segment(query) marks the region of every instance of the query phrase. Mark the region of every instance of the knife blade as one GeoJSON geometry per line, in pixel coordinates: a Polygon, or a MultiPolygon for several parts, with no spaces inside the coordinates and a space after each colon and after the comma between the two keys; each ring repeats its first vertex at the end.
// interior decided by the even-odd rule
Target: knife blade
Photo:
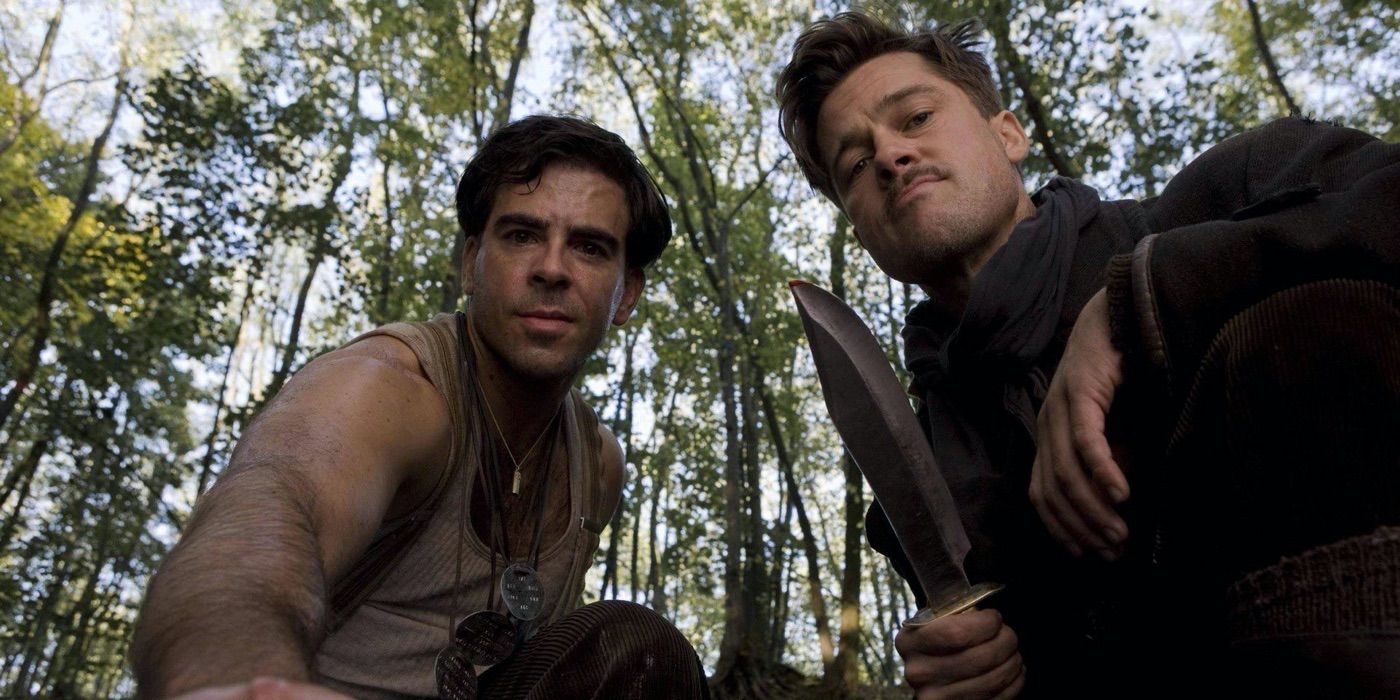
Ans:
{"type": "Polygon", "coordinates": [[[913,628],[937,618],[965,610],[1002,587],[997,583],[971,585],[963,567],[970,545],[953,498],[904,391],[872,332],[849,306],[829,292],[813,284],[793,280],[790,285],[812,351],[825,402],[839,434],[885,512],[929,605],[903,624],[913,628]]]}

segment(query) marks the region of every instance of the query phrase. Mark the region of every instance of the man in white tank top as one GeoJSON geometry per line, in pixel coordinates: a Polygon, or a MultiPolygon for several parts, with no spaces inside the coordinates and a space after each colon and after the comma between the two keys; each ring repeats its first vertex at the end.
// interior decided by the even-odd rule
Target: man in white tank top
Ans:
{"type": "MultiPolygon", "coordinates": [[[[590,415],[581,423],[570,403],[570,388],[610,325],[625,324],[644,289],[644,267],[659,256],[672,235],[669,214],[654,183],[621,138],[581,119],[536,116],[508,124],[482,143],[457,188],[458,217],[465,237],[461,280],[469,299],[457,339],[462,360],[458,396],[443,394],[444,373],[395,333],[374,333],[308,363],[245,431],[224,475],[200,500],[180,540],[151,582],[131,651],[141,696],[236,697],[403,697],[476,694],[475,670],[452,640],[457,624],[470,613],[491,610],[520,634],[508,641],[508,661],[482,680],[480,697],[511,697],[532,691],[554,697],[619,696],[606,688],[629,689],[630,697],[704,695],[704,675],[693,650],[670,624],[643,608],[611,602],[547,613],[548,627],[530,623],[532,609],[502,592],[502,601],[462,595],[471,558],[491,564],[488,593],[496,593],[496,561],[534,563],[547,579],[539,545],[580,529],[569,509],[573,500],[592,503],[577,519],[598,530],[612,516],[623,488],[622,454],[617,439],[590,415]],[[434,522],[453,522],[444,556],[431,558],[456,575],[441,595],[425,597],[422,608],[377,606],[376,613],[420,621],[444,647],[421,653],[411,624],[402,635],[358,640],[360,647],[382,644],[388,660],[415,650],[393,679],[333,682],[318,653],[331,627],[337,627],[385,581],[414,582],[414,572],[393,571],[423,557],[386,558],[388,572],[361,581],[349,609],[338,609],[347,578],[357,578],[389,531],[407,522],[405,550],[434,522]],[[551,459],[567,413],[570,426],[586,425],[598,439],[573,440],[568,457],[551,459]],[[597,474],[579,477],[593,492],[555,487],[555,462],[566,486],[571,461],[597,465],[597,474]],[[568,656],[575,647],[593,659],[617,649],[617,658],[587,674],[568,656]],[[476,459],[479,473],[453,481],[455,465],[476,459]],[[607,649],[560,639],[588,639],[609,629],[607,649]],[[444,682],[441,658],[459,660],[444,682]],[[571,668],[567,682],[548,676],[556,668],[571,668]],[[579,444],[597,452],[577,459],[579,444]]],[[[583,556],[564,585],[580,581],[591,557],[583,556]]]]}

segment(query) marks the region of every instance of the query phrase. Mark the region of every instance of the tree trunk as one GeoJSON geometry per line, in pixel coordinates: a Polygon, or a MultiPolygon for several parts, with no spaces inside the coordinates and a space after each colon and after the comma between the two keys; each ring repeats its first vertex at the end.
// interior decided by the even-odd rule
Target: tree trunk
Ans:
{"type": "MultiPolygon", "coordinates": [[[[41,691],[60,691],[54,684],[55,678],[61,684],[73,683],[76,673],[72,668],[73,663],[81,661],[72,657],[79,648],[86,632],[84,621],[91,614],[99,576],[107,558],[111,535],[111,527],[99,527],[99,541],[92,554],[91,569],[83,585],[82,592],[58,627],[59,638],[55,642],[55,647],[44,676],[40,683],[41,691]],[[63,646],[64,637],[68,637],[67,653],[59,653],[63,646]]],[[[52,692],[56,696],[73,695],[65,692],[52,692]]]]}
{"type": "Polygon", "coordinates": [[[631,530],[630,534],[631,538],[629,553],[630,583],[630,600],[637,603],[641,594],[639,568],[639,535],[643,505],[643,500],[641,496],[641,482],[639,474],[635,481],[636,486],[632,490],[630,521],[631,530]]]}
{"type": "MultiPolygon", "coordinates": [[[[767,528],[762,514],[760,468],[759,459],[760,455],[757,416],[753,401],[754,388],[747,383],[740,386],[741,428],[745,482],[743,505],[746,514],[744,565],[745,618],[750,622],[748,632],[748,646],[756,658],[769,659],[768,649],[771,637],[770,612],[771,601],[768,560],[766,549],[767,528]]],[[[747,376],[755,376],[762,371],[756,368],[747,376]]]]}
{"type": "Polygon", "coordinates": [[[291,326],[280,362],[263,396],[265,402],[275,397],[291,374],[299,347],[302,322],[311,287],[321,263],[326,256],[325,249],[326,243],[319,238],[308,256],[309,268],[300,285],[296,303],[294,307],[291,326]]]}
{"type": "Polygon", "coordinates": [[[725,447],[725,463],[723,495],[724,501],[725,544],[724,571],[723,575],[725,598],[724,602],[725,622],[715,674],[716,679],[722,679],[732,671],[745,651],[743,647],[749,623],[745,618],[742,563],[743,538],[742,491],[744,481],[738,413],[735,397],[736,383],[733,369],[734,353],[732,340],[721,340],[717,361],[724,415],[725,447]]]}
{"type": "Polygon", "coordinates": [[[0,159],[4,156],[17,142],[26,126],[39,115],[50,90],[47,84],[53,49],[66,5],[66,0],[60,0],[53,16],[48,23],[34,67],[15,84],[15,104],[11,113],[16,116],[11,125],[0,137],[0,159]],[[38,81],[37,97],[33,100],[33,104],[26,110],[23,105],[25,92],[29,81],[37,77],[38,81]]]}
{"type": "MultiPolygon", "coordinates": [[[[842,465],[845,477],[844,502],[844,558],[840,592],[839,648],[824,680],[829,688],[853,688],[858,679],[855,658],[859,652],[861,635],[860,602],[861,573],[863,545],[862,539],[864,506],[863,477],[852,457],[843,451],[842,465]]],[[[841,216],[829,245],[831,264],[831,288],[837,297],[845,300],[847,296],[845,276],[846,264],[845,248],[850,228],[848,221],[841,216]]]]}
{"type": "Polygon", "coordinates": [[[28,389],[39,367],[41,355],[48,346],[52,329],[52,307],[55,300],[60,265],[65,250],[78,223],[89,209],[100,172],[101,158],[125,100],[128,83],[125,52],[123,52],[113,99],[104,127],[90,147],[85,163],[84,177],[68,217],[52,244],[43,269],[35,306],[35,329],[28,356],[17,372],[13,386],[0,399],[0,431],[4,430],[18,400],[28,389]]]}
{"type": "MultiPolygon", "coordinates": [[[[264,395],[264,400],[271,400],[279,391],[292,372],[300,344],[300,333],[309,293],[320,265],[331,251],[331,238],[335,220],[333,215],[317,230],[315,240],[308,254],[309,268],[300,286],[283,355],[264,395]]],[[[358,117],[361,74],[357,71],[354,76],[352,93],[347,103],[348,123],[342,126],[339,142],[339,152],[332,174],[332,178],[324,206],[332,212],[337,208],[335,198],[346,181],[352,165],[355,134],[355,123],[358,117]]]]}
{"type": "MultiPolygon", "coordinates": [[[[375,313],[373,321],[376,325],[383,325],[394,320],[390,317],[389,302],[392,280],[394,249],[394,223],[393,196],[390,187],[390,176],[391,164],[387,154],[383,153],[381,148],[381,180],[384,199],[384,227],[379,265],[379,278],[376,292],[375,313]]],[[[389,111],[387,94],[382,98],[387,122],[389,111]]]]}
{"type": "MultiPolygon", "coordinates": [[[[61,591],[49,591],[45,596],[37,612],[23,627],[28,633],[13,662],[18,664],[19,670],[12,688],[22,697],[31,693],[30,686],[41,662],[47,659],[48,639],[49,630],[58,605],[64,597],[61,591]]],[[[53,582],[66,582],[77,557],[72,556],[73,546],[69,543],[53,560],[55,564],[53,575],[48,579],[53,582]]],[[[84,502],[80,501],[77,516],[71,522],[82,522],[85,515],[84,502]]]]}
{"type": "MultiPolygon", "coordinates": [[[[536,5],[533,0],[529,0],[525,5],[521,29],[516,38],[505,77],[494,99],[494,104],[488,108],[480,99],[476,101],[471,118],[474,133],[478,146],[487,134],[486,115],[491,115],[491,128],[498,128],[508,123],[512,116],[514,96],[520,69],[529,47],[529,37],[536,5]]],[[[440,306],[440,312],[449,313],[458,308],[462,292],[461,259],[465,244],[464,236],[460,229],[456,232],[450,264],[450,269],[443,278],[443,295],[440,306]]],[[[473,1],[468,18],[471,35],[466,67],[480,75],[494,74],[494,66],[480,66],[479,60],[490,61],[489,54],[479,59],[476,50],[478,36],[486,33],[477,29],[477,4],[473,1]]]]}
{"type": "MultiPolygon", "coordinates": [[[[612,432],[623,441],[625,458],[631,459],[631,415],[634,392],[633,383],[633,351],[638,333],[634,332],[628,336],[623,373],[614,404],[612,432]]],[[[627,491],[631,491],[635,500],[637,485],[627,488],[629,480],[624,478],[624,495],[613,514],[609,523],[609,546],[605,556],[603,579],[599,595],[600,599],[607,599],[609,585],[612,589],[612,599],[618,596],[618,550],[620,545],[624,514],[628,509],[627,491]]]]}
{"type": "Polygon", "coordinates": [[[790,590],[792,563],[796,551],[788,546],[791,536],[792,519],[795,511],[783,481],[780,487],[782,494],[780,509],[784,513],[780,522],[773,530],[775,534],[771,558],[775,564],[770,579],[771,610],[768,658],[771,663],[781,663],[785,654],[787,625],[790,615],[790,590]]]}
{"type": "Polygon", "coordinates": [[[229,350],[216,401],[216,409],[211,422],[210,432],[205,443],[205,452],[201,459],[200,471],[195,495],[196,499],[203,493],[210,481],[216,454],[215,448],[220,431],[220,423],[225,406],[225,399],[241,333],[247,318],[253,294],[254,275],[251,270],[245,283],[244,294],[240,309],[239,318],[228,343],[229,350]]]}
{"type": "Polygon", "coordinates": [[[530,0],[525,3],[521,28],[516,38],[516,42],[511,54],[507,75],[496,102],[493,118],[493,128],[500,128],[510,121],[513,105],[513,101],[520,67],[528,51],[530,34],[535,8],[534,0],[530,0]]]}
{"type": "Polygon", "coordinates": [[[793,466],[786,452],[786,444],[782,437],[773,402],[765,389],[760,394],[765,420],[769,427],[783,477],[787,483],[791,502],[796,513],[803,541],[804,557],[807,562],[807,575],[809,586],[809,603],[813,612],[815,629],[817,633],[825,677],[834,659],[834,644],[821,587],[820,556],[811,524],[794,473],[793,466]]]}
{"type": "Polygon", "coordinates": [[[50,438],[46,436],[33,441],[24,459],[6,477],[3,496],[0,500],[0,506],[8,502],[10,495],[17,492],[18,496],[12,509],[6,517],[0,535],[0,552],[8,551],[12,538],[17,530],[22,516],[24,505],[28,497],[38,465],[50,445],[50,438]]]}
{"type": "Polygon", "coordinates": [[[49,405],[49,418],[44,434],[35,439],[25,457],[6,477],[3,487],[4,491],[0,499],[0,509],[8,502],[11,494],[18,493],[13,507],[0,528],[0,552],[8,551],[21,521],[24,505],[28,498],[38,466],[58,432],[58,426],[67,409],[71,377],[66,380],[49,405]]]}

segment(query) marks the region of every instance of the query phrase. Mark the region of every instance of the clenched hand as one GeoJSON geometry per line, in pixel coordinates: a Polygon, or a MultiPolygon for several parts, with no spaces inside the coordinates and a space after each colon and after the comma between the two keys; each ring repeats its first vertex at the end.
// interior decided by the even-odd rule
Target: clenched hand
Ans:
{"type": "Polygon", "coordinates": [[[999,612],[989,610],[973,610],[936,619],[920,627],[901,629],[895,640],[896,649],[906,663],[905,676],[919,700],[931,700],[1012,698],[1019,694],[1024,684],[1024,670],[1015,633],[1003,623],[999,612]]]}

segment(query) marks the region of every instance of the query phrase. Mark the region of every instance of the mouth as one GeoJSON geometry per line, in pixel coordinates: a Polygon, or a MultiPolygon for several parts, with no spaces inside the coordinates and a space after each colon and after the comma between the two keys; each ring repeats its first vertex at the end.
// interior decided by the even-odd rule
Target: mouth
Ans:
{"type": "Polygon", "coordinates": [[[929,186],[944,179],[935,174],[925,174],[916,177],[907,183],[899,192],[894,203],[895,208],[901,207],[916,196],[921,193],[927,190],[929,186]]]}
{"type": "Polygon", "coordinates": [[[528,329],[546,332],[559,332],[567,328],[573,322],[573,318],[559,310],[551,309],[538,309],[518,313],[517,315],[528,329]]]}

